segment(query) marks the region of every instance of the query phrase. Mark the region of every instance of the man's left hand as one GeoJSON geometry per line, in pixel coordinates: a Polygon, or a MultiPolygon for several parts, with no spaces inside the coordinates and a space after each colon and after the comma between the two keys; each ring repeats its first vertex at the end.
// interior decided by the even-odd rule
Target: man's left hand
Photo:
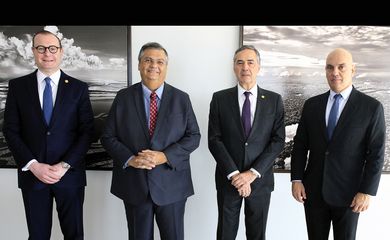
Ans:
{"type": "Polygon", "coordinates": [[[361,192],[357,193],[353,199],[353,200],[350,206],[351,207],[353,212],[358,213],[362,212],[368,209],[369,205],[370,196],[369,194],[359,193],[361,192]]]}

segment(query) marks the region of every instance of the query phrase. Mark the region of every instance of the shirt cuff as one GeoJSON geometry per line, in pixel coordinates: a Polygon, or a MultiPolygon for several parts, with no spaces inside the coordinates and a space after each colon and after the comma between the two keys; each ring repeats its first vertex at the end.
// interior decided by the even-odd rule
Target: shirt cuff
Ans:
{"type": "Polygon", "coordinates": [[[302,180],[291,180],[291,182],[302,182],[302,180]]]}
{"type": "Polygon", "coordinates": [[[136,156],[132,155],[133,156],[129,157],[129,159],[124,163],[123,168],[124,169],[126,169],[128,166],[128,162],[134,158],[136,156]]]}
{"type": "Polygon", "coordinates": [[[39,162],[35,159],[33,159],[29,161],[22,169],[22,171],[29,171],[29,168],[32,163],[37,162],[39,162]]]}
{"type": "Polygon", "coordinates": [[[256,169],[252,168],[249,170],[251,171],[258,177],[256,178],[261,178],[261,175],[256,169]]]}
{"type": "Polygon", "coordinates": [[[234,171],[227,176],[228,180],[231,180],[231,177],[234,176],[234,175],[239,173],[239,171],[237,170],[235,171],[234,171]]]}

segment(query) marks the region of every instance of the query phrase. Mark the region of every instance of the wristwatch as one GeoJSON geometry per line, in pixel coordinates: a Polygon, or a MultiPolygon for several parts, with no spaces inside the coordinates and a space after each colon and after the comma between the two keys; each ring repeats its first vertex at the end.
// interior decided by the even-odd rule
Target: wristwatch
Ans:
{"type": "Polygon", "coordinates": [[[71,167],[68,163],[64,162],[61,163],[61,164],[64,169],[69,169],[71,167]]]}

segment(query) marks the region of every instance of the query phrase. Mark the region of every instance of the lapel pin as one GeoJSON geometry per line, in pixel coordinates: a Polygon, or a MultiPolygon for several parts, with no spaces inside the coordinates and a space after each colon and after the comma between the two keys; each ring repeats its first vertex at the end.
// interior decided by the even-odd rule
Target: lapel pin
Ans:
{"type": "Polygon", "coordinates": [[[262,97],[260,98],[265,99],[265,96],[263,95],[260,96],[262,97]]]}
{"type": "Polygon", "coordinates": [[[68,81],[66,78],[65,83],[69,83],[69,79],[68,81]]]}

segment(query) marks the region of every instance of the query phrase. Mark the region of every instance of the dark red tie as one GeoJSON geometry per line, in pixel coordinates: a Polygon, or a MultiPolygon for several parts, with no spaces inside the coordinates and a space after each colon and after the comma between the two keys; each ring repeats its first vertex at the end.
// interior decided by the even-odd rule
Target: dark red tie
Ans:
{"type": "Polygon", "coordinates": [[[150,96],[150,121],[149,132],[151,138],[153,135],[156,123],[157,115],[157,94],[154,92],[152,92],[150,96]]]}

